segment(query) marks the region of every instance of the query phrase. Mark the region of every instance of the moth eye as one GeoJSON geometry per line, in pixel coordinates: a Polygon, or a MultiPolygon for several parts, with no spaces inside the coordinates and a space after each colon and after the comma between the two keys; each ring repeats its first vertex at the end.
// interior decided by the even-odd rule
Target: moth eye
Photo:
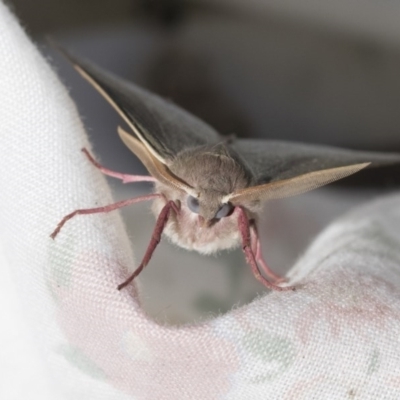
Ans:
{"type": "Polygon", "coordinates": [[[187,200],[187,204],[190,210],[195,213],[198,214],[199,212],[199,203],[198,199],[192,196],[188,196],[187,200]]]}
{"type": "Polygon", "coordinates": [[[233,209],[233,208],[232,204],[228,203],[226,203],[221,206],[215,216],[216,219],[220,219],[225,217],[229,215],[233,209]]]}

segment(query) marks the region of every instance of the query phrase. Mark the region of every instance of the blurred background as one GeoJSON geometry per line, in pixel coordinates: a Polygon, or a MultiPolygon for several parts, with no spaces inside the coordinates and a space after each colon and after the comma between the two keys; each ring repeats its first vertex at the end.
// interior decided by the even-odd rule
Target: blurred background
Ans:
{"type": "MultiPolygon", "coordinates": [[[[97,158],[108,168],[124,172],[146,173],[132,153],[123,146],[116,133],[116,127],[122,122],[115,112],[71,67],[61,56],[46,44],[45,37],[49,35],[78,54],[177,103],[214,126],[221,134],[322,143],[350,148],[400,152],[400,3],[351,0],[330,2],[318,0],[95,0],[9,0],[10,5],[68,87],[84,121],[97,158]]],[[[248,302],[263,291],[246,267],[240,250],[215,257],[205,257],[176,248],[164,241],[141,277],[143,305],[154,318],[172,323],[188,322],[229,310],[232,306],[248,302]]],[[[400,168],[386,168],[363,172],[326,189],[283,201],[268,203],[260,229],[263,237],[265,258],[273,269],[286,272],[321,229],[350,208],[398,186],[400,182],[400,168]]],[[[139,261],[144,252],[155,222],[146,205],[136,205],[122,212],[139,261]]],[[[148,186],[124,186],[110,179],[115,199],[126,198],[149,190],[148,186]]]]}
{"type": "MultiPolygon", "coordinates": [[[[30,34],[40,41],[48,34],[97,63],[174,101],[207,121],[224,134],[234,133],[239,136],[262,137],[326,143],[342,146],[375,150],[392,150],[400,147],[400,73],[400,27],[399,21],[400,3],[386,2],[376,5],[372,0],[335,2],[280,0],[225,1],[221,0],[85,0],[13,0],[9,2],[30,34]]],[[[63,61],[56,56],[56,64],[93,129],[98,118],[105,118],[98,125],[111,133],[118,119],[107,106],[99,113],[97,104],[101,102],[63,61]]],[[[104,139],[96,124],[95,143],[100,152],[104,139]]]]}

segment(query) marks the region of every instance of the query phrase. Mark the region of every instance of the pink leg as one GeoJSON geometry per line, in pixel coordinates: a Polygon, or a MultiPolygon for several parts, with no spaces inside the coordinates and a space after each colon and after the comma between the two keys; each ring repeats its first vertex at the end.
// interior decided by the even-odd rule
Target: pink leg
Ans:
{"type": "Polygon", "coordinates": [[[163,195],[157,194],[151,194],[117,202],[106,206],[88,209],[79,209],[65,216],[59,223],[56,228],[50,236],[54,240],[66,222],[72,218],[77,215],[93,214],[98,213],[106,213],[132,204],[162,196],[163,195]]]}
{"type": "Polygon", "coordinates": [[[125,183],[136,182],[147,181],[154,182],[157,180],[151,176],[131,175],[119,173],[108,169],[104,167],[95,160],[91,155],[86,148],[83,148],[82,151],[87,157],[91,163],[103,173],[106,175],[119,179],[120,179],[125,183]]]}
{"type": "Polygon", "coordinates": [[[135,279],[148,264],[155,250],[161,239],[162,234],[166,224],[168,220],[171,209],[173,209],[176,213],[180,212],[176,205],[173,201],[168,201],[163,208],[158,216],[156,224],[149,244],[145,254],[141,263],[137,269],[122,283],[118,287],[118,291],[125,287],[135,279]]]}
{"type": "Polygon", "coordinates": [[[281,287],[274,284],[270,282],[261,275],[251,244],[251,239],[249,223],[246,213],[242,207],[239,206],[235,208],[238,212],[238,220],[239,230],[242,237],[243,251],[245,253],[246,259],[251,268],[252,271],[257,280],[258,280],[265,286],[270,289],[280,291],[295,290],[295,287],[281,287]]]}
{"type": "Polygon", "coordinates": [[[252,250],[255,255],[256,262],[260,265],[261,269],[265,274],[268,277],[273,280],[277,283],[283,282],[285,279],[277,274],[269,268],[262,256],[261,244],[259,238],[256,226],[252,224],[250,228],[251,242],[251,246],[252,250]]]}

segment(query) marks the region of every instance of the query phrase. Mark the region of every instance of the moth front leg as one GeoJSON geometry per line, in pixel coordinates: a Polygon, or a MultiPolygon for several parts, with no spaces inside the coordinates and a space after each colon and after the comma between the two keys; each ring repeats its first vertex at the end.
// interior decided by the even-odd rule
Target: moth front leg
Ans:
{"type": "Polygon", "coordinates": [[[161,211],[157,219],[155,227],[153,231],[151,239],[145,254],[141,263],[137,269],[122,283],[118,287],[118,291],[125,287],[135,279],[142,271],[146,267],[150,260],[157,246],[161,240],[162,234],[169,217],[171,210],[173,210],[177,215],[179,212],[179,206],[173,201],[168,201],[164,206],[161,211]]]}
{"type": "Polygon", "coordinates": [[[256,259],[255,253],[257,249],[252,248],[251,234],[250,229],[250,224],[247,216],[245,210],[241,206],[237,206],[236,209],[238,213],[238,225],[239,229],[242,239],[242,248],[246,258],[247,263],[249,264],[254,275],[256,279],[260,281],[263,285],[272,290],[280,291],[295,290],[295,287],[282,287],[275,284],[267,280],[260,272],[256,259]]]}
{"type": "Polygon", "coordinates": [[[249,221],[250,225],[251,247],[255,256],[256,261],[260,266],[263,272],[276,283],[280,283],[285,281],[285,278],[280,276],[270,269],[263,257],[262,252],[261,243],[258,235],[258,231],[254,220],[249,221]]]}
{"type": "Polygon", "coordinates": [[[145,181],[152,182],[156,182],[156,180],[153,176],[135,175],[123,174],[106,168],[96,161],[86,148],[82,148],[82,151],[86,156],[90,162],[104,174],[121,180],[124,183],[141,182],[145,181]]]}

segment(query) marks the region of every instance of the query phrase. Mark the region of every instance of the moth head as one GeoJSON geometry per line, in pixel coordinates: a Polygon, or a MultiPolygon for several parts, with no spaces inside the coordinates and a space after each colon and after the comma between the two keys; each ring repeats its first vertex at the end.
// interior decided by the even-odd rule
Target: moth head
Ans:
{"type": "Polygon", "coordinates": [[[224,218],[228,217],[232,214],[234,207],[231,202],[222,200],[229,194],[244,188],[248,187],[251,181],[251,175],[245,168],[242,162],[238,162],[235,155],[227,148],[222,144],[210,146],[201,146],[183,151],[174,160],[169,167],[171,172],[187,183],[194,190],[186,195],[184,203],[187,208],[193,215],[197,215],[201,225],[211,225],[218,222],[224,218]]]}
{"type": "Polygon", "coordinates": [[[213,194],[204,195],[205,193],[199,197],[188,195],[186,199],[186,205],[190,212],[197,216],[201,226],[210,226],[215,223],[219,222],[222,219],[231,215],[233,211],[234,207],[231,203],[222,203],[220,197],[213,194]]]}

